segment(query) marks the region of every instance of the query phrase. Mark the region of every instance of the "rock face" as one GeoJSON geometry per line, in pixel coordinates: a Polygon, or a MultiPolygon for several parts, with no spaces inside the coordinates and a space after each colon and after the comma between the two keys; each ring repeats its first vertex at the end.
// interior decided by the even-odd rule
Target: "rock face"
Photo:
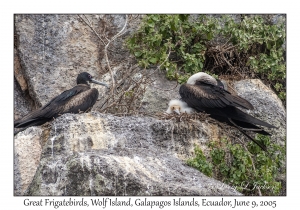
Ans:
{"type": "Polygon", "coordinates": [[[142,100],[142,105],[141,110],[147,112],[145,113],[153,114],[167,110],[168,104],[171,99],[178,99],[180,98],[179,91],[180,84],[179,83],[178,85],[176,81],[173,81],[167,80],[165,74],[161,72],[156,72],[152,77],[154,81],[151,85],[147,86],[147,87],[142,100]]]}
{"type": "MultiPolygon", "coordinates": [[[[96,102],[92,112],[77,115],[67,114],[61,116],[44,126],[29,128],[15,136],[14,167],[14,189],[15,195],[240,195],[237,191],[218,181],[207,177],[198,171],[186,165],[186,160],[193,155],[195,144],[199,146],[206,152],[208,141],[219,139],[219,126],[197,121],[193,123],[168,121],[149,117],[119,117],[109,114],[100,113],[96,102]]],[[[76,77],[79,72],[87,71],[95,77],[109,83],[111,79],[106,67],[103,51],[104,45],[79,16],[75,15],[15,15],[15,29],[18,42],[16,47],[15,70],[15,119],[22,117],[30,111],[48,102],[51,98],[72,87],[76,84],[76,77]]],[[[258,80],[245,80],[234,83],[234,88],[238,94],[248,100],[254,105],[255,109],[251,114],[280,128],[272,130],[272,141],[284,142],[286,125],[285,110],[277,96],[258,80]]],[[[142,105],[141,110],[151,115],[164,112],[170,99],[180,98],[178,92],[179,84],[176,88],[176,82],[166,80],[164,74],[158,72],[152,75],[153,83],[147,87],[142,99],[142,105]]],[[[85,21],[91,23],[97,32],[110,38],[114,35],[123,27],[125,20],[124,15],[87,15],[85,21]]],[[[108,54],[110,60],[114,61],[113,72],[123,68],[121,61],[129,54],[121,53],[124,39],[119,39],[112,43],[108,54]]],[[[105,89],[95,85],[100,93],[99,101],[106,94],[105,89]]],[[[137,25],[128,22],[127,33],[131,33],[137,25]]]]}
{"type": "MultiPolygon", "coordinates": [[[[53,121],[51,130],[42,152],[40,165],[31,184],[25,194],[30,195],[145,195],[240,195],[236,191],[218,181],[207,177],[198,171],[188,166],[182,161],[192,150],[194,143],[199,144],[208,140],[209,136],[203,129],[190,128],[190,132],[183,132],[187,130],[182,122],[178,125],[150,118],[130,117],[119,117],[92,112],[78,115],[66,114],[53,121]]],[[[19,132],[17,139],[22,138],[25,134],[19,132]]],[[[199,128],[205,126],[200,123],[199,128]]]]}
{"type": "Polygon", "coordinates": [[[22,136],[20,136],[14,140],[14,187],[15,195],[22,195],[32,181],[33,177],[38,166],[39,166],[41,153],[42,152],[41,143],[39,142],[42,133],[42,129],[38,127],[32,127],[23,132],[22,136]]]}
{"type": "Polygon", "coordinates": [[[261,80],[256,79],[248,80],[244,80],[240,81],[234,83],[234,87],[238,95],[248,100],[256,109],[249,111],[249,114],[260,119],[269,123],[277,127],[277,129],[265,129],[272,134],[272,141],[283,145],[285,143],[286,131],[286,112],[284,107],[281,101],[274,92],[270,90],[267,86],[262,83],[261,80]]]}
{"type": "MultiPolygon", "coordinates": [[[[92,31],[78,15],[15,15],[15,22],[16,34],[18,38],[18,50],[21,62],[25,72],[24,77],[27,79],[30,96],[40,105],[45,105],[50,99],[64,91],[76,85],[76,77],[79,72],[87,71],[96,78],[101,76],[102,69],[101,64],[103,56],[102,50],[104,46],[92,31]]],[[[101,24],[100,17],[96,15],[88,15],[86,16],[96,29],[101,28],[101,24]]],[[[122,27],[120,23],[122,19],[124,20],[124,15],[114,16],[112,22],[122,27]]],[[[112,35],[118,31],[119,27],[112,27],[107,29],[105,34],[112,35]]]]}
{"type": "Polygon", "coordinates": [[[15,120],[20,118],[25,115],[29,112],[33,110],[35,108],[34,103],[27,92],[22,92],[22,91],[17,81],[14,78],[14,118],[15,120]]]}

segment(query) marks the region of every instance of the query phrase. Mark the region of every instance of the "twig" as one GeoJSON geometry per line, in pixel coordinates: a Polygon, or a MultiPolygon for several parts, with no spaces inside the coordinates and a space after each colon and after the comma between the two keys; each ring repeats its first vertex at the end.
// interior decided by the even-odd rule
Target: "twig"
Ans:
{"type": "Polygon", "coordinates": [[[178,80],[176,80],[176,86],[174,88],[166,89],[162,89],[156,86],[154,86],[154,88],[164,91],[169,91],[173,90],[177,87],[179,83],[178,84],[178,80]]]}
{"type": "Polygon", "coordinates": [[[100,36],[94,29],[91,24],[90,20],[84,15],[86,19],[87,19],[89,23],[88,23],[79,15],[78,15],[86,24],[87,25],[91,28],[91,29],[97,36],[102,42],[105,46],[105,43],[100,36]]]}
{"type": "MultiPolygon", "coordinates": [[[[169,48],[169,52],[166,58],[151,74],[148,75],[149,79],[151,75],[159,69],[160,69],[160,68],[168,59],[171,53],[171,48],[169,48]]],[[[163,89],[156,87],[154,88],[156,88],[163,91],[169,91],[174,89],[178,86],[178,82],[177,80],[176,86],[174,88],[168,89],[163,89]]],[[[178,43],[175,45],[176,46],[178,43]]]]}
{"type": "Polygon", "coordinates": [[[230,40],[232,37],[232,35],[230,35],[230,36],[224,45],[222,45],[222,49],[226,44],[227,46],[227,44],[230,40]]]}
{"type": "Polygon", "coordinates": [[[105,56],[107,64],[111,77],[112,82],[112,86],[111,90],[112,96],[114,93],[115,85],[115,81],[113,73],[109,63],[108,55],[107,54],[107,50],[110,43],[120,36],[121,36],[125,29],[127,24],[128,18],[126,14],[126,18],[125,23],[121,31],[114,36],[105,46],[104,53],[105,51],[105,56]]]}
{"type": "MultiPolygon", "coordinates": [[[[137,66],[137,65],[132,66],[134,67],[129,67],[131,68],[124,73],[127,75],[123,75],[123,77],[121,81],[116,85],[116,88],[120,88],[126,79],[127,80],[134,72],[135,70],[136,72],[137,66]]],[[[103,112],[103,111],[108,109],[108,108],[112,106],[110,105],[106,107],[103,106],[110,100],[111,96],[110,95],[106,95],[108,96],[104,99],[102,104],[100,108],[101,110],[99,111],[103,112]]],[[[120,97],[121,97],[120,95],[125,94],[125,91],[129,91],[131,89],[123,89],[120,91],[124,91],[119,94],[120,97]]],[[[114,104],[117,102],[113,102],[114,104]]]]}
{"type": "MultiPolygon", "coordinates": [[[[169,52],[165,60],[155,69],[152,73],[148,75],[150,77],[153,73],[154,75],[154,72],[158,70],[159,68],[160,70],[160,68],[168,59],[171,53],[171,49],[169,46],[169,52]]],[[[175,47],[177,45],[176,43],[175,47]]]]}

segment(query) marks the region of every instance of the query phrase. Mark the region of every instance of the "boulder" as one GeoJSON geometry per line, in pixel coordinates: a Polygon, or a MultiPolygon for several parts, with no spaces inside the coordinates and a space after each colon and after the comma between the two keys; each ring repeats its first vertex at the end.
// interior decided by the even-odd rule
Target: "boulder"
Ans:
{"type": "Polygon", "coordinates": [[[40,141],[42,134],[42,128],[38,127],[32,127],[24,131],[21,135],[14,139],[14,191],[15,195],[22,195],[31,183],[37,168],[39,166],[42,149],[40,141]]]}
{"type": "MultiPolygon", "coordinates": [[[[104,45],[84,21],[77,15],[20,15],[15,15],[15,31],[18,38],[18,44],[17,48],[21,65],[24,71],[23,77],[26,79],[30,95],[39,106],[44,105],[54,97],[67,89],[69,89],[76,85],[76,77],[78,73],[86,71],[93,75],[96,79],[107,71],[102,69],[105,65],[103,50],[104,45]]],[[[103,15],[80,15],[88,23],[89,21],[96,30],[104,30],[101,24],[108,22],[112,25],[107,25],[106,31],[101,31],[109,38],[116,34],[123,26],[125,21],[124,15],[110,15],[102,18],[103,15]]]]}
{"type": "Polygon", "coordinates": [[[169,101],[173,99],[178,99],[180,98],[179,91],[180,84],[179,84],[175,81],[171,81],[167,79],[164,72],[163,72],[158,71],[153,74],[151,78],[154,82],[150,85],[148,85],[142,99],[142,104],[141,111],[145,112],[149,114],[155,114],[161,112],[163,112],[167,110],[169,101]]]}
{"type": "Polygon", "coordinates": [[[254,106],[254,110],[246,111],[251,115],[277,127],[277,129],[264,129],[269,132],[272,136],[271,141],[279,144],[284,145],[286,136],[286,112],[285,108],[282,103],[282,102],[275,93],[258,79],[248,79],[244,80],[238,81],[234,83],[234,87],[238,95],[246,99],[254,106]]]}
{"type": "Polygon", "coordinates": [[[29,112],[35,109],[34,102],[29,95],[27,91],[25,92],[24,93],[18,83],[14,78],[14,118],[15,120],[20,118],[25,115],[29,112]]]}
{"type": "MultiPolygon", "coordinates": [[[[204,175],[197,170],[186,165],[185,160],[187,156],[192,154],[194,145],[208,141],[210,135],[203,129],[205,125],[201,123],[197,126],[187,128],[185,122],[174,124],[170,121],[163,121],[147,117],[119,117],[94,111],[90,113],[78,114],[65,114],[53,121],[48,135],[41,136],[40,142],[46,142],[43,148],[39,166],[31,183],[24,195],[64,195],[69,196],[82,195],[138,195],[142,196],[155,195],[241,195],[236,190],[222,183],[204,175]]],[[[27,133],[21,132],[16,137],[16,142],[25,137],[27,133]]]]}

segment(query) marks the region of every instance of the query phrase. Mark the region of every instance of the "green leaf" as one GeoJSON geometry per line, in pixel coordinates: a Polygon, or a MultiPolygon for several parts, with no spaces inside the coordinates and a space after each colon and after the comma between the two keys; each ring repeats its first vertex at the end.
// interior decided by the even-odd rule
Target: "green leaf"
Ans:
{"type": "Polygon", "coordinates": [[[157,63],[157,58],[151,58],[149,61],[154,64],[157,63]]]}
{"type": "Polygon", "coordinates": [[[199,62],[199,63],[201,70],[203,67],[203,63],[201,62],[199,62]]]}
{"type": "Polygon", "coordinates": [[[176,30],[175,23],[173,22],[170,23],[171,30],[175,31],[176,30]]]}
{"type": "Polygon", "coordinates": [[[207,39],[210,40],[213,38],[213,34],[214,33],[210,32],[208,33],[207,34],[207,39]]]}
{"type": "Polygon", "coordinates": [[[155,25],[155,23],[151,20],[148,21],[148,26],[150,27],[154,27],[155,25]]]}
{"type": "MultiPolygon", "coordinates": [[[[219,34],[225,38],[230,43],[237,46],[238,53],[244,53],[245,56],[251,55],[246,64],[246,68],[260,76],[267,77],[273,88],[276,83],[284,84],[280,90],[275,90],[277,94],[284,94],[286,89],[284,80],[286,76],[285,55],[285,50],[282,46],[286,41],[286,34],[284,22],[281,20],[280,24],[272,25],[267,24],[263,18],[259,15],[253,16],[243,15],[243,20],[239,23],[234,21],[232,17],[228,15],[223,15],[221,20],[205,15],[201,15],[189,22],[189,15],[184,14],[172,15],[160,15],[154,14],[152,15],[145,15],[142,21],[140,29],[129,38],[126,45],[135,56],[139,64],[147,67],[149,63],[156,64],[160,60],[164,60],[161,55],[168,53],[169,49],[173,52],[169,60],[171,66],[176,61],[177,66],[176,70],[179,70],[182,75],[176,78],[179,82],[187,79],[187,73],[194,74],[199,68],[204,69],[205,54],[207,41],[213,39],[215,34],[219,34]]],[[[170,77],[175,78],[174,73],[174,65],[171,71],[167,73],[170,77]]]]}
{"type": "Polygon", "coordinates": [[[142,54],[142,52],[138,51],[136,52],[134,52],[134,54],[136,57],[140,57],[142,54]]]}

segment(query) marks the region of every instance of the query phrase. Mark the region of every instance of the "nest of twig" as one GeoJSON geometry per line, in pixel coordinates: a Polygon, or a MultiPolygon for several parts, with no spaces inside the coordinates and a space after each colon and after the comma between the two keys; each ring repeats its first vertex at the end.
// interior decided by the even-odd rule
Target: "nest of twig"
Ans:
{"type": "Polygon", "coordinates": [[[151,81],[141,71],[136,65],[129,68],[125,68],[117,72],[120,79],[116,80],[115,87],[112,94],[108,94],[104,100],[102,100],[102,103],[99,108],[101,112],[105,112],[117,114],[127,114],[135,112],[140,109],[141,105],[142,105],[141,100],[143,96],[147,86],[151,81]]]}
{"type": "Polygon", "coordinates": [[[245,78],[245,77],[248,73],[247,69],[245,69],[246,63],[248,58],[247,57],[245,53],[239,53],[235,45],[224,43],[226,44],[221,45],[215,44],[208,44],[207,49],[205,54],[206,60],[205,65],[205,69],[206,69],[213,73],[220,75],[233,75],[238,79],[245,78]]]}
{"type": "Polygon", "coordinates": [[[185,113],[177,114],[157,113],[155,117],[161,120],[170,120],[174,122],[183,122],[194,123],[198,121],[203,122],[210,124],[216,125],[220,127],[225,130],[228,129],[232,128],[232,127],[224,123],[218,121],[210,117],[209,114],[200,112],[198,113],[189,114],[185,113]]]}
{"type": "MultiPolygon", "coordinates": [[[[154,116],[161,120],[169,120],[175,123],[179,123],[182,122],[185,124],[194,125],[192,126],[199,127],[196,125],[200,122],[206,123],[211,125],[215,125],[219,127],[218,132],[219,137],[225,137],[233,143],[243,143],[242,139],[246,137],[240,136],[242,135],[236,128],[225,123],[220,122],[210,117],[209,114],[203,113],[197,113],[189,114],[185,113],[177,114],[158,113],[154,116]]],[[[247,134],[250,135],[252,134],[247,134]]]]}

